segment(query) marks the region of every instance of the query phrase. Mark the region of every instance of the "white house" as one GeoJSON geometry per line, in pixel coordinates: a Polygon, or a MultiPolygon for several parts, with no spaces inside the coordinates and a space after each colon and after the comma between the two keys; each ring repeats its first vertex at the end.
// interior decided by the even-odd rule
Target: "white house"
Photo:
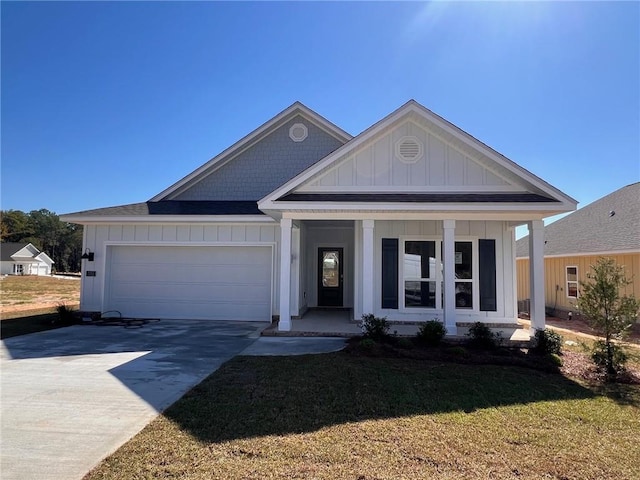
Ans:
{"type": "Polygon", "coordinates": [[[50,275],[53,263],[53,261],[46,253],[42,252],[30,243],[0,243],[0,273],[3,275],[50,275]]]}
{"type": "Polygon", "coordinates": [[[576,201],[460,129],[412,100],[354,137],[297,102],[182,179],[147,202],[62,215],[62,220],[85,225],[83,249],[95,257],[83,261],[81,309],[87,311],[117,310],[130,317],[265,321],[278,317],[280,331],[291,330],[291,320],[314,307],[350,308],[354,320],[366,313],[387,316],[388,320],[418,322],[436,318],[444,321],[448,334],[456,334],[461,324],[474,321],[515,326],[517,321],[514,228],[527,223],[531,234],[533,328],[544,328],[543,218],[576,209],[576,201]]]}

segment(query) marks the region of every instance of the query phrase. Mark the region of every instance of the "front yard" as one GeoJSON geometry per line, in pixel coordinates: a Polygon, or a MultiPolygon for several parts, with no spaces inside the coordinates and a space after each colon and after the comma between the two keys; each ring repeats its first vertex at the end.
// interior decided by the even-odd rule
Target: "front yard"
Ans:
{"type": "Polygon", "coordinates": [[[228,479],[302,478],[336,479],[505,478],[600,479],[639,478],[640,438],[640,392],[637,386],[617,386],[610,390],[591,388],[560,374],[512,366],[474,365],[404,358],[374,358],[341,353],[295,357],[236,357],[185,396],[88,475],[86,480],[149,478],[228,479]]]}
{"type": "Polygon", "coordinates": [[[80,291],[80,278],[62,278],[47,276],[0,276],[0,313],[7,314],[27,310],[50,308],[60,303],[74,305],[79,303],[80,291]]]}
{"type": "Polygon", "coordinates": [[[0,276],[0,338],[7,338],[64,326],[56,312],[56,306],[63,304],[71,308],[75,307],[79,304],[80,290],[80,278],[62,278],[43,276],[0,276]]]}

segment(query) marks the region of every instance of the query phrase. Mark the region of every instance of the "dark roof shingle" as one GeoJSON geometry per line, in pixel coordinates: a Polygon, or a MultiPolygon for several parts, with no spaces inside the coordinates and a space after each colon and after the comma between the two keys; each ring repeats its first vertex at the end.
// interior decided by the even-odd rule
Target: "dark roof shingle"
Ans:
{"type": "MultiPolygon", "coordinates": [[[[640,181],[622,188],[550,224],[545,227],[545,240],[544,255],[567,255],[589,253],[640,250],[640,181]]],[[[525,236],[516,242],[516,257],[528,257],[529,237],[525,236]]]]}
{"type": "Polygon", "coordinates": [[[145,202],[77,212],[67,215],[70,216],[139,216],[162,215],[262,215],[263,213],[259,210],[255,201],[162,201],[152,202],[145,202]]]}
{"type": "MultiPolygon", "coordinates": [[[[4,242],[0,244],[0,261],[13,261],[14,259],[10,257],[20,250],[30,244],[27,242],[4,242]]],[[[34,255],[34,257],[38,254],[34,255]]]]}

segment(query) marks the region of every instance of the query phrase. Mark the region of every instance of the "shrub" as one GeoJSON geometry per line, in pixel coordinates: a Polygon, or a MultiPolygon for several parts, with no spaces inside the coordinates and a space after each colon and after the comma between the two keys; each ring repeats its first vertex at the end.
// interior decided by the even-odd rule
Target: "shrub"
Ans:
{"type": "Polygon", "coordinates": [[[446,352],[451,355],[458,357],[465,357],[469,356],[469,353],[464,347],[460,346],[453,346],[446,349],[446,352]]]}
{"type": "Polygon", "coordinates": [[[430,320],[425,323],[421,325],[418,331],[417,336],[418,340],[428,345],[434,346],[438,345],[446,334],[446,329],[442,322],[438,320],[430,320]]]}
{"type": "Polygon", "coordinates": [[[361,326],[364,336],[376,340],[383,340],[389,336],[389,330],[390,326],[386,317],[377,317],[372,314],[366,314],[362,316],[361,326]]]}
{"type": "Polygon", "coordinates": [[[557,354],[551,353],[546,356],[553,365],[558,367],[562,367],[563,363],[562,357],[561,357],[557,354]]]}
{"type": "Polygon", "coordinates": [[[468,345],[475,348],[493,349],[498,347],[501,342],[501,333],[493,333],[487,325],[482,322],[475,322],[469,329],[467,336],[469,336],[468,345]]]}
{"type": "Polygon", "coordinates": [[[411,349],[415,346],[414,345],[410,338],[403,337],[399,337],[397,341],[397,346],[402,349],[411,349]]]}
{"type": "Polygon", "coordinates": [[[358,345],[359,347],[365,350],[370,350],[374,349],[377,345],[376,341],[370,338],[365,338],[359,341],[358,345]]]}
{"type": "Polygon", "coordinates": [[[549,329],[537,330],[535,334],[535,344],[534,351],[541,354],[561,354],[561,350],[563,343],[563,337],[554,331],[549,329]]]}
{"type": "Polygon", "coordinates": [[[58,314],[60,323],[65,324],[73,323],[74,319],[74,313],[72,309],[66,305],[62,303],[57,305],[56,310],[58,314]]]}
{"type": "Polygon", "coordinates": [[[634,296],[621,295],[622,290],[632,282],[625,275],[623,267],[615,263],[613,259],[600,257],[595,265],[591,266],[592,272],[587,274],[588,282],[580,282],[581,290],[576,304],[581,314],[585,316],[589,323],[604,340],[596,343],[592,352],[592,359],[599,367],[604,368],[610,380],[615,379],[616,374],[622,370],[626,361],[626,355],[615,341],[624,339],[637,318],[640,307],[640,303],[634,296]]]}
{"type": "Polygon", "coordinates": [[[620,345],[613,343],[608,343],[603,340],[597,340],[592,347],[591,357],[594,363],[600,368],[604,369],[609,374],[615,375],[624,370],[628,357],[624,350],[620,345]]]}

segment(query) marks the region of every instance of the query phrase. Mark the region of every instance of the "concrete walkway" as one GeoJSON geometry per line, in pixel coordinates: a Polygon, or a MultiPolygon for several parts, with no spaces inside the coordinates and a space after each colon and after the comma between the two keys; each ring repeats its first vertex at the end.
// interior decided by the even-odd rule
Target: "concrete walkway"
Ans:
{"type": "Polygon", "coordinates": [[[75,326],[2,340],[0,391],[1,439],[0,476],[3,480],[79,480],[92,468],[136,434],[161,412],[225,362],[238,354],[255,355],[281,355],[329,352],[342,349],[345,339],[307,338],[259,338],[260,331],[266,327],[266,323],[161,320],[133,329],[116,326],[75,326]]]}
{"type": "Polygon", "coordinates": [[[240,355],[253,356],[266,356],[297,355],[327,353],[341,350],[345,347],[347,339],[343,338],[309,337],[262,337],[244,350],[240,355]]]}

